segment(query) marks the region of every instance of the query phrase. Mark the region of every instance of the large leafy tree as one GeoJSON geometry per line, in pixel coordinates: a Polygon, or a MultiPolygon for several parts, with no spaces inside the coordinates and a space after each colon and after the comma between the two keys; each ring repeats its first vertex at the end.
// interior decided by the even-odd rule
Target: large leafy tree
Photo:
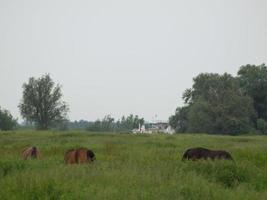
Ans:
{"type": "Polygon", "coordinates": [[[3,109],[2,110],[0,106],[0,130],[12,130],[17,125],[17,121],[15,120],[8,110],[3,109]]]}
{"type": "Polygon", "coordinates": [[[238,77],[240,82],[240,86],[245,90],[248,95],[252,97],[253,101],[254,107],[257,113],[257,118],[261,118],[265,120],[267,120],[267,66],[264,64],[258,66],[254,65],[248,65],[242,66],[238,72],[238,77]]]}
{"type": "Polygon", "coordinates": [[[235,134],[243,132],[248,132],[250,128],[250,122],[254,115],[254,111],[251,98],[247,95],[244,92],[240,87],[238,80],[230,75],[226,73],[222,75],[216,74],[201,74],[194,79],[194,84],[190,94],[187,97],[191,106],[188,116],[189,124],[188,128],[190,132],[205,132],[210,133],[231,134],[235,134]]]}
{"type": "Polygon", "coordinates": [[[188,106],[183,109],[185,110],[178,109],[178,111],[169,121],[177,119],[176,123],[179,127],[183,127],[183,131],[192,132],[221,133],[219,134],[235,134],[243,132],[247,132],[251,129],[250,122],[255,114],[251,98],[240,88],[238,80],[230,75],[225,73],[224,75],[204,73],[199,75],[194,79],[194,83],[192,88],[185,91],[183,98],[188,106]]]}
{"type": "Polygon", "coordinates": [[[28,83],[23,83],[23,96],[21,101],[19,107],[22,117],[28,121],[36,123],[38,129],[45,130],[54,125],[60,122],[65,119],[68,111],[68,107],[64,101],[62,101],[62,96],[61,87],[59,84],[55,85],[55,84],[49,75],[50,74],[46,74],[39,78],[30,77],[28,83]]]}

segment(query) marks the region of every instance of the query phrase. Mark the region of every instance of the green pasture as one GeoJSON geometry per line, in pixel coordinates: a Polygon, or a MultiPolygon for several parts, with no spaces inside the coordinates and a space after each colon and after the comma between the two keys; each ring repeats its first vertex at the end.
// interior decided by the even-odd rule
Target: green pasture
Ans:
{"type": "Polygon", "coordinates": [[[0,200],[23,199],[27,200],[48,199],[103,200],[108,199],[121,200],[142,199],[155,200],[160,199],[197,200],[221,200],[238,199],[242,200],[267,199],[267,137],[261,136],[219,136],[200,134],[168,135],[136,135],[80,132],[24,131],[17,132],[0,132],[0,200]],[[187,148],[200,146],[215,149],[228,150],[236,162],[226,161],[190,161],[182,162],[181,157],[187,148]],[[65,151],[75,147],[86,147],[93,150],[96,155],[96,162],[88,165],[65,165],[63,159],[65,151]],[[37,146],[42,154],[42,160],[30,160],[24,161],[20,159],[21,149],[32,145],[37,146]]]}

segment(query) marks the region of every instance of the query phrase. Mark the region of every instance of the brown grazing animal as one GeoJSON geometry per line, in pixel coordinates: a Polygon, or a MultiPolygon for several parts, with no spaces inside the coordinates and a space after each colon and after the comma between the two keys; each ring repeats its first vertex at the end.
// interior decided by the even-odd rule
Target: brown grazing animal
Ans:
{"type": "Polygon", "coordinates": [[[22,154],[22,158],[23,160],[27,160],[29,158],[35,159],[40,158],[40,153],[38,149],[34,146],[33,147],[29,147],[23,150],[22,154]]]}
{"type": "Polygon", "coordinates": [[[68,150],[65,154],[64,159],[66,164],[72,164],[76,163],[76,154],[75,156],[76,152],[74,149],[72,149],[68,150]]]}
{"type": "Polygon", "coordinates": [[[233,160],[232,156],[228,152],[219,150],[215,151],[204,148],[198,147],[196,148],[192,148],[187,150],[184,154],[182,160],[193,160],[193,161],[201,159],[207,160],[208,159],[214,160],[216,159],[220,159],[233,160]]]}
{"type": "Polygon", "coordinates": [[[91,162],[95,160],[95,155],[92,150],[90,150],[86,148],[78,148],[76,149],[71,149],[66,152],[64,158],[66,164],[73,164],[77,163],[78,164],[87,163],[91,162]]]}

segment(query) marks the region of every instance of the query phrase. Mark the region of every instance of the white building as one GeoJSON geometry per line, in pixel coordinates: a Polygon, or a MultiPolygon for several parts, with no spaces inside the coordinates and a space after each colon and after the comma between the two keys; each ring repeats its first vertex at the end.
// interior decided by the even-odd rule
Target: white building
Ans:
{"type": "Polygon", "coordinates": [[[148,134],[159,133],[174,134],[175,132],[168,123],[162,122],[159,122],[155,123],[149,123],[145,125],[142,125],[142,127],[139,123],[139,127],[138,129],[134,129],[131,131],[135,134],[141,133],[141,134],[143,133],[148,134]]]}

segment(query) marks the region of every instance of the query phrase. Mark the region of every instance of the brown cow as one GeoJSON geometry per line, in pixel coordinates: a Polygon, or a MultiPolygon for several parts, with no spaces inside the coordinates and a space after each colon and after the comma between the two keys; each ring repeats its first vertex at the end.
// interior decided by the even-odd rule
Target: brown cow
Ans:
{"type": "Polygon", "coordinates": [[[29,158],[36,159],[40,158],[40,153],[38,149],[34,146],[30,147],[28,147],[23,150],[22,153],[22,158],[23,160],[27,160],[29,158]]]}
{"type": "Polygon", "coordinates": [[[90,150],[86,148],[78,148],[76,149],[71,149],[66,152],[64,158],[66,164],[75,164],[75,163],[79,164],[87,163],[91,162],[95,160],[95,155],[92,150],[90,150]]]}
{"type": "Polygon", "coordinates": [[[182,160],[186,160],[184,159],[191,160],[197,160],[202,159],[206,160],[210,158],[211,160],[220,159],[233,160],[232,156],[228,152],[220,150],[217,150],[215,151],[204,148],[198,147],[196,148],[192,148],[187,150],[184,154],[182,160]]]}
{"type": "Polygon", "coordinates": [[[76,163],[76,150],[75,149],[72,149],[68,150],[65,154],[64,159],[66,164],[72,164],[76,163]]]}

